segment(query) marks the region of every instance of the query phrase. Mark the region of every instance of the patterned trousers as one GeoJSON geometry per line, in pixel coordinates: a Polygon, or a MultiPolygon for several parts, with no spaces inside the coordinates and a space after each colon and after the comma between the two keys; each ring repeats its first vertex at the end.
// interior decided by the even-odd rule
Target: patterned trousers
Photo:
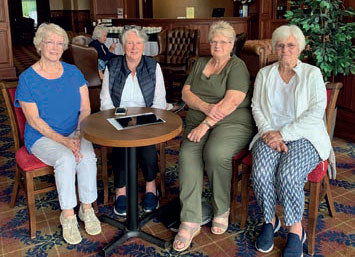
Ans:
{"type": "Polygon", "coordinates": [[[263,213],[265,223],[270,223],[275,214],[276,204],[276,198],[280,201],[283,209],[285,225],[290,226],[302,220],[304,205],[304,185],[307,180],[307,176],[316,166],[320,162],[320,158],[316,150],[308,140],[302,138],[298,140],[285,142],[288,148],[288,152],[278,152],[272,149],[261,139],[256,141],[252,149],[253,162],[252,163],[252,172],[251,177],[256,198],[259,205],[263,213]]]}

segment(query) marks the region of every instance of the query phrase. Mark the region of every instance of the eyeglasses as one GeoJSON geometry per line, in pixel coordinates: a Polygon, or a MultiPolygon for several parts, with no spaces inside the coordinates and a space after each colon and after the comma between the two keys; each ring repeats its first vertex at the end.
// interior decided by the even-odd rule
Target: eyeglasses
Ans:
{"type": "Polygon", "coordinates": [[[287,43],[289,44],[284,45],[286,44],[276,44],[276,48],[279,50],[287,48],[291,50],[293,50],[296,46],[296,45],[292,43],[287,43]]]}
{"type": "Polygon", "coordinates": [[[49,47],[53,47],[55,46],[59,48],[64,48],[64,42],[60,42],[48,41],[43,41],[44,44],[49,47]]]}
{"type": "Polygon", "coordinates": [[[222,41],[216,41],[212,40],[211,42],[210,40],[210,45],[215,46],[218,44],[222,46],[223,47],[232,42],[222,41]]]}
{"type": "Polygon", "coordinates": [[[142,41],[135,41],[137,42],[133,41],[126,41],[125,44],[131,46],[135,45],[139,45],[139,46],[144,44],[144,42],[142,41]]]}

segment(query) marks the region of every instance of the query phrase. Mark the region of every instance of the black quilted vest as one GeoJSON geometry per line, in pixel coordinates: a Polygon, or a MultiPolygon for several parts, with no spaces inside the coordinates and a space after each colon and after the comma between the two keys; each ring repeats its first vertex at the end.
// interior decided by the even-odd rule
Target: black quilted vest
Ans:
{"type": "MultiPolygon", "coordinates": [[[[128,68],[125,55],[121,55],[111,59],[108,64],[109,76],[109,88],[112,101],[115,107],[119,107],[121,99],[124,86],[127,78],[131,72],[128,68]]],[[[151,107],[153,103],[156,81],[156,68],[157,62],[153,58],[149,57],[143,55],[141,60],[139,64],[136,69],[137,79],[145,101],[146,107],[151,107]]]]}

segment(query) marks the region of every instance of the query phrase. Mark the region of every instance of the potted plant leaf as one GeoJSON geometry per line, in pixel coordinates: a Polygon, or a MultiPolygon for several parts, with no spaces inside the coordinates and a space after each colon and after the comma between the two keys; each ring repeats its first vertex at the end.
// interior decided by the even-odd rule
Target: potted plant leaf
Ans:
{"type": "Polygon", "coordinates": [[[325,81],[328,80],[334,81],[334,77],[338,74],[348,75],[350,71],[353,75],[355,71],[354,63],[355,49],[353,45],[354,31],[355,23],[351,21],[355,11],[351,8],[346,10],[341,0],[303,0],[299,1],[291,1],[291,10],[287,11],[285,16],[289,23],[299,26],[306,37],[306,48],[301,57],[311,64],[319,67],[323,75],[325,81]]]}

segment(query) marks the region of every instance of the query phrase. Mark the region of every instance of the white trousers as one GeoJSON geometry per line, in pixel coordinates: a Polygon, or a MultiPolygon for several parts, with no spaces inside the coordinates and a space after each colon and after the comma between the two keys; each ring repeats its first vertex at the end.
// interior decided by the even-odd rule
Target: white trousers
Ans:
{"type": "MultiPolygon", "coordinates": [[[[80,151],[83,157],[79,162],[76,162],[73,152],[68,148],[63,145],[45,137],[40,137],[33,145],[31,149],[32,153],[43,162],[46,164],[54,167],[55,177],[55,181],[57,189],[59,201],[61,209],[72,209],[77,205],[76,188],[75,186],[76,182],[76,174],[77,176],[77,182],[80,202],[87,204],[94,202],[97,198],[97,168],[96,164],[97,160],[93,148],[92,143],[83,138],[81,140],[81,146],[80,151]]],[[[71,137],[75,136],[73,132],[70,136],[71,137]]]]}

